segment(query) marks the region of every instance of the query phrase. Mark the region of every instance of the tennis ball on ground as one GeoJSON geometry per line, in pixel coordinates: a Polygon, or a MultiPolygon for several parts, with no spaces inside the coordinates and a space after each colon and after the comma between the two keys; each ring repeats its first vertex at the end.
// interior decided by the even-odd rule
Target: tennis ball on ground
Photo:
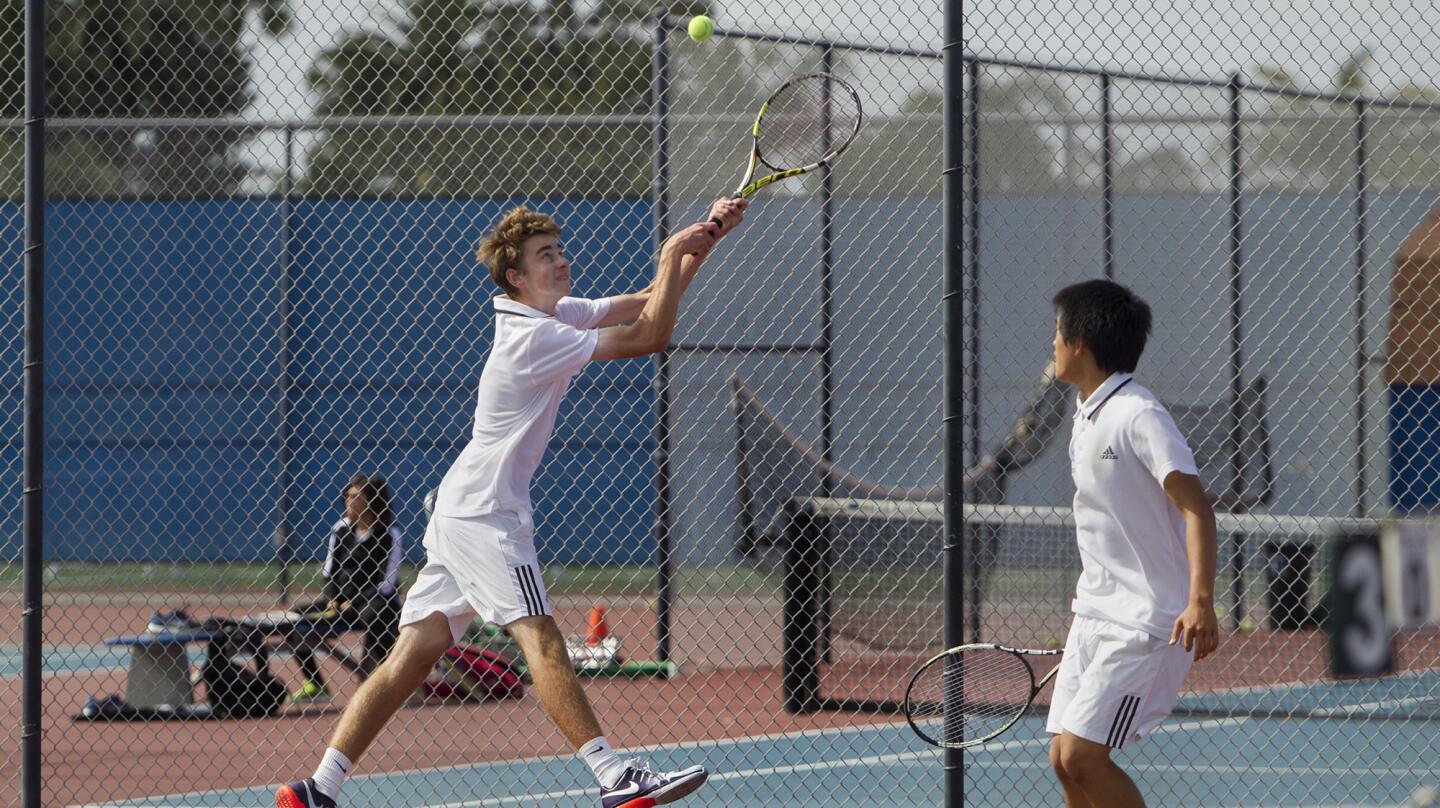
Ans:
{"type": "Polygon", "coordinates": [[[1255,630],[1255,623],[1249,618],[1245,618],[1240,621],[1239,627],[1241,631],[1249,632],[1255,630]]]}
{"type": "Polygon", "coordinates": [[[700,15],[692,18],[688,26],[688,32],[690,37],[697,42],[704,42],[711,38],[714,28],[714,24],[712,19],[705,15],[700,15]]]}

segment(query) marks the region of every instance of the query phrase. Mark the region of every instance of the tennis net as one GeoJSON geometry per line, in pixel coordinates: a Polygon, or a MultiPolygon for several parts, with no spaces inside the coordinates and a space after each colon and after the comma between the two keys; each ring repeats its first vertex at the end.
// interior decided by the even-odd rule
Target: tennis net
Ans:
{"type": "MultiPolygon", "coordinates": [[[[924,659],[942,648],[944,608],[943,573],[943,513],[941,503],[853,498],[796,497],[786,501],[774,520],[783,527],[785,598],[785,705],[792,711],[835,710],[896,711],[908,677],[924,659]]],[[[1382,520],[1300,515],[1220,513],[1216,520],[1222,547],[1236,547],[1244,588],[1259,589],[1262,596],[1246,598],[1248,613],[1228,621],[1220,653],[1193,668],[1178,710],[1197,714],[1393,718],[1440,718],[1440,631],[1414,631],[1397,634],[1397,672],[1392,676],[1341,682],[1330,675],[1330,637],[1318,629],[1325,623],[1332,547],[1339,536],[1379,536],[1382,520]]],[[[987,641],[1022,647],[1058,647],[1065,638],[1080,563],[1069,508],[971,504],[964,510],[967,573],[981,579],[967,581],[965,641],[987,641]]]]}

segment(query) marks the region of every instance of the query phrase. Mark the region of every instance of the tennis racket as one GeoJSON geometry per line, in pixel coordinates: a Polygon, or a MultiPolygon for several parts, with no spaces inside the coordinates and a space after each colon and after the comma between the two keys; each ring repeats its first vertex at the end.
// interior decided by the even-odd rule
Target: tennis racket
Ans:
{"type": "Polygon", "coordinates": [[[775,90],[760,107],[752,131],[752,145],[745,173],[732,198],[748,197],[773,182],[809,172],[828,164],[851,144],[860,128],[863,116],[859,96],[847,82],[831,74],[817,73],[792,78],[775,90]],[[757,169],[762,165],[773,172],[755,179],[757,169]]]}
{"type": "Polygon", "coordinates": [[[1029,650],[991,644],[968,644],[949,649],[927,660],[912,677],[905,693],[904,713],[913,731],[925,742],[935,746],[950,748],[972,747],[993,739],[1007,731],[1026,713],[1036,697],[1058,671],[1061,650],[1029,650]],[[1049,664],[1055,662],[1037,681],[1034,664],[1049,664]]]}

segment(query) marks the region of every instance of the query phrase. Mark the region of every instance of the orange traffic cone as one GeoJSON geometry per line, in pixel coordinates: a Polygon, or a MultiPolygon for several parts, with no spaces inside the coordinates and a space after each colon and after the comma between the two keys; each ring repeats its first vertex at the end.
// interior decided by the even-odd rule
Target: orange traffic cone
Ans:
{"type": "Polygon", "coordinates": [[[609,637],[609,632],[605,617],[606,611],[605,607],[601,605],[595,605],[590,611],[588,619],[588,628],[586,644],[592,646],[598,645],[605,639],[609,637]]]}

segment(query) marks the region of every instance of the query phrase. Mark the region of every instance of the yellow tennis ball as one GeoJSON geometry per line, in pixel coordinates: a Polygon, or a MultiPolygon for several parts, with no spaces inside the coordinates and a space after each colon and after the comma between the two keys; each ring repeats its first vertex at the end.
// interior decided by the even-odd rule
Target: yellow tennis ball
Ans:
{"type": "Polygon", "coordinates": [[[1246,632],[1253,631],[1256,627],[1254,622],[1249,618],[1243,618],[1239,625],[1240,630],[1246,632]]]}
{"type": "Polygon", "coordinates": [[[705,15],[700,15],[692,18],[689,23],[688,28],[688,34],[695,42],[703,42],[709,40],[713,34],[714,26],[713,20],[705,15]]]}

